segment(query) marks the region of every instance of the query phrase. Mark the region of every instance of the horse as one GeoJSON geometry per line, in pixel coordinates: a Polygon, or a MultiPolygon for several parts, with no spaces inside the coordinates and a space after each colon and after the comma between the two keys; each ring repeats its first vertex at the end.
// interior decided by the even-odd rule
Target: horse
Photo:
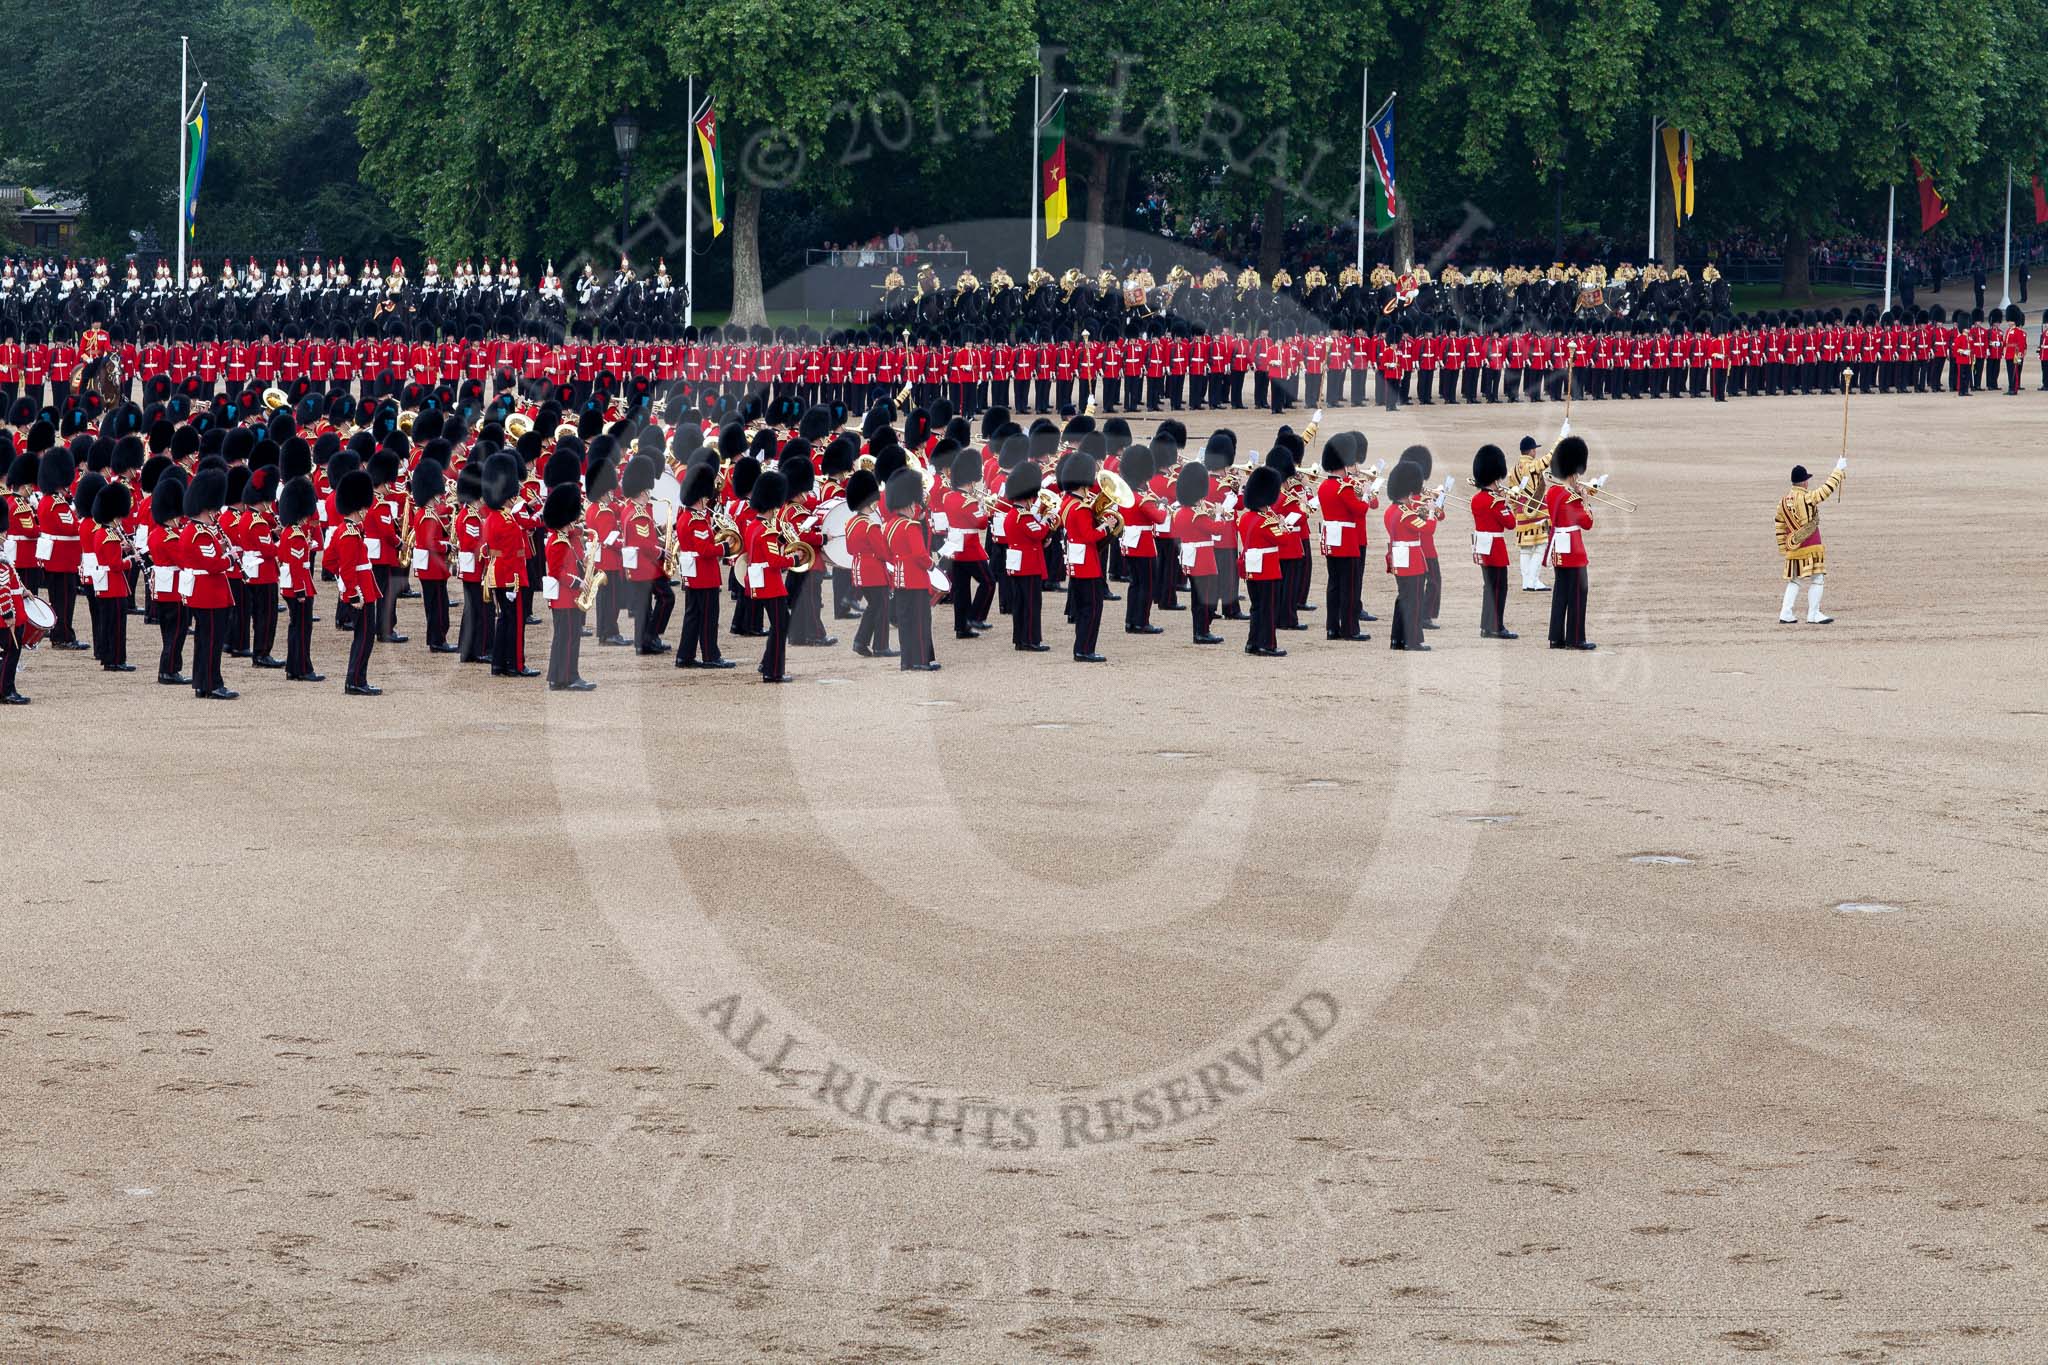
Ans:
{"type": "Polygon", "coordinates": [[[111,410],[126,401],[128,394],[128,376],[124,369],[118,348],[114,348],[83,364],[78,371],[75,391],[80,398],[89,392],[98,392],[104,409],[111,410]]]}

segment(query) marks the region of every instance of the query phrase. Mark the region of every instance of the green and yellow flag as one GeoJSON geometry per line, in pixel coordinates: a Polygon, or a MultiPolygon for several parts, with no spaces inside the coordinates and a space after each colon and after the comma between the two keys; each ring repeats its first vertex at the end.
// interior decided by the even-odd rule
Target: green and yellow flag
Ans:
{"type": "Polygon", "coordinates": [[[703,158],[707,187],[707,198],[714,237],[722,234],[725,224],[726,199],[721,150],[716,123],[715,109],[709,100],[693,122],[703,158]]]}

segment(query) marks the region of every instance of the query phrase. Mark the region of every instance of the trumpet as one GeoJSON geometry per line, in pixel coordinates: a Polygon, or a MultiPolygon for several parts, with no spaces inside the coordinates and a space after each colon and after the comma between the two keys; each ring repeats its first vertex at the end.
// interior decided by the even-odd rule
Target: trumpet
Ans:
{"type": "Polygon", "coordinates": [[[808,573],[815,567],[817,560],[817,550],[799,536],[794,527],[786,522],[778,522],[772,534],[774,547],[777,552],[791,560],[789,570],[795,573],[808,573]]]}

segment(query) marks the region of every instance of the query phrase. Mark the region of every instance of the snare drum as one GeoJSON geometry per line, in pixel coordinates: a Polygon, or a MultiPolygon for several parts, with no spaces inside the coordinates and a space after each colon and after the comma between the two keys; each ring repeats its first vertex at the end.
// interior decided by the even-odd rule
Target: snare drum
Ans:
{"type": "Polygon", "coordinates": [[[23,604],[24,609],[17,627],[22,648],[33,648],[53,630],[57,622],[56,613],[49,603],[34,595],[24,595],[23,604]]]}
{"type": "Polygon", "coordinates": [[[939,593],[947,593],[951,591],[952,587],[950,579],[946,572],[935,564],[928,569],[928,577],[932,589],[939,593]]]}

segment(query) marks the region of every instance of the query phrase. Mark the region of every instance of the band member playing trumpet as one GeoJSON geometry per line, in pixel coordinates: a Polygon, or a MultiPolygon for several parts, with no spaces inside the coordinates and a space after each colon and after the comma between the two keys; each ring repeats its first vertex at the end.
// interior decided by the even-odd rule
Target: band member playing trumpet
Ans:
{"type": "Polygon", "coordinates": [[[1059,526],[1066,545],[1066,561],[1069,571],[1069,612],[1075,624],[1074,659],[1080,662],[1105,662],[1105,657],[1096,651],[1106,587],[1102,554],[1109,534],[1096,510],[1097,460],[1091,455],[1077,451],[1066,455],[1059,464],[1058,481],[1062,495],[1058,512],[1059,526]]]}
{"type": "Polygon", "coordinates": [[[996,584],[990,568],[984,535],[991,519],[978,492],[983,475],[983,462],[979,451],[964,448],[954,454],[948,472],[949,489],[939,491],[947,519],[943,554],[950,558],[955,639],[973,639],[990,626],[987,619],[995,594],[996,584]]]}
{"type": "Polygon", "coordinates": [[[931,639],[931,555],[926,522],[921,514],[924,508],[924,483],[919,471],[906,468],[891,474],[883,491],[888,511],[880,532],[880,549],[890,571],[900,648],[900,671],[938,671],[931,639]]]}
{"type": "Polygon", "coordinates": [[[1825,580],[1826,557],[1820,529],[1820,504],[1839,490],[1846,475],[1846,456],[1842,456],[1826,481],[1817,489],[1810,488],[1810,475],[1804,466],[1795,466],[1791,473],[1791,488],[1781,499],[1776,515],[1776,541],[1785,560],[1785,586],[1779,622],[1796,623],[1795,607],[1800,584],[1807,583],[1809,590],[1807,623],[1828,624],[1834,619],[1822,613],[1821,603],[1825,580]]]}
{"type": "Polygon", "coordinates": [[[1390,630],[1390,649],[1427,652],[1431,647],[1424,640],[1423,617],[1427,563],[1424,553],[1424,534],[1431,523],[1422,490],[1425,476],[1422,467],[1404,456],[1387,475],[1388,506],[1383,518],[1388,540],[1387,571],[1396,578],[1396,597],[1390,630]]]}
{"type": "Polygon", "coordinates": [[[1164,630],[1149,619],[1158,596],[1158,577],[1166,568],[1158,553],[1154,528],[1164,525],[1168,516],[1146,490],[1156,470],[1150,446],[1139,444],[1130,446],[1121,455],[1119,472],[1134,491],[1136,499],[1123,513],[1123,526],[1119,541],[1130,582],[1125,595],[1125,632],[1133,634],[1161,634],[1164,630]]]}
{"type": "Polygon", "coordinates": [[[1482,604],[1480,625],[1482,638],[1515,639],[1519,636],[1504,626],[1504,605],[1509,557],[1507,544],[1516,527],[1516,514],[1501,492],[1507,475],[1506,455],[1497,445],[1486,444],[1477,451],[1473,465],[1474,492],[1470,504],[1473,521],[1473,559],[1482,571],[1482,604]]]}
{"type": "Polygon", "coordinates": [[[620,474],[620,491],[626,500],[620,515],[622,564],[627,586],[627,612],[633,626],[635,652],[642,655],[665,654],[668,647],[662,636],[673,610],[674,594],[664,571],[664,538],[657,527],[650,494],[660,473],[657,461],[638,454],[629,460],[620,474]]]}
{"type": "Polygon", "coordinates": [[[1252,601],[1246,653],[1261,657],[1284,657],[1286,652],[1278,647],[1277,640],[1283,582],[1281,553],[1290,530],[1276,508],[1284,479],[1280,468],[1261,464],[1246,477],[1237,525],[1245,580],[1252,601]]]}
{"type": "MultiPolygon", "coordinates": [[[[1425,569],[1423,585],[1423,630],[1437,629],[1441,606],[1442,572],[1435,540],[1437,524],[1441,521],[1450,483],[1448,478],[1443,487],[1432,494],[1425,494],[1419,502],[1427,521],[1421,532],[1425,569]]],[[[1416,465],[1426,482],[1433,469],[1433,455],[1427,448],[1419,445],[1408,447],[1402,454],[1400,461],[1416,465]]]]}
{"type": "Polygon", "coordinates": [[[1326,576],[1325,626],[1330,640],[1369,640],[1371,635],[1361,630],[1361,591],[1368,516],[1379,500],[1368,492],[1361,492],[1358,482],[1345,474],[1347,452],[1352,443],[1350,433],[1340,433],[1324,446],[1321,462],[1325,475],[1317,487],[1316,499],[1322,520],[1326,576]]]}
{"type": "Polygon", "coordinates": [[[1551,483],[1543,498],[1552,528],[1545,558],[1554,570],[1555,589],[1550,618],[1549,642],[1552,649],[1592,650],[1596,647],[1585,639],[1585,618],[1588,600],[1586,533],[1595,523],[1581,482],[1589,460],[1584,439],[1569,435],[1558,442],[1552,454],[1550,468],[1551,483]]]}
{"type": "Polygon", "coordinates": [[[584,614],[579,602],[591,566],[586,564],[586,539],[583,523],[583,500],[577,482],[562,482],[547,490],[542,507],[542,522],[546,529],[545,568],[542,591],[553,621],[547,677],[548,690],[586,692],[594,690],[596,685],[580,677],[579,661],[584,614]]]}
{"type": "Polygon", "coordinates": [[[995,509],[1003,520],[1006,581],[1010,582],[1013,647],[1022,652],[1048,652],[1042,638],[1042,598],[1047,566],[1045,544],[1054,527],[1041,494],[1044,479],[1037,465],[1026,460],[1014,464],[1005,479],[1004,496],[995,509]]]}
{"type": "Polygon", "coordinates": [[[719,470],[713,457],[689,465],[682,481],[676,531],[678,569],[684,590],[683,619],[675,666],[681,668],[734,669],[735,663],[722,657],[718,640],[718,594],[723,575],[721,551],[717,538],[714,514],[719,470]]]}
{"type": "Polygon", "coordinates": [[[848,480],[845,496],[853,516],[846,529],[846,551],[853,561],[852,583],[863,604],[852,648],[860,657],[897,657],[897,651],[890,647],[892,619],[890,573],[882,553],[880,500],[881,490],[875,471],[857,468],[848,480]]]}
{"type": "Polygon", "coordinates": [[[1178,545],[1181,565],[1188,576],[1192,603],[1191,619],[1193,644],[1221,644],[1223,639],[1212,630],[1221,597],[1215,544],[1217,535],[1216,505],[1209,501],[1210,474],[1204,465],[1190,462],[1180,467],[1174,489],[1178,506],[1171,521],[1173,541],[1178,545]]]}
{"type": "Polygon", "coordinates": [[[759,670],[764,682],[779,683],[791,681],[786,666],[790,606],[784,574],[792,559],[781,549],[776,530],[776,514],[787,500],[787,483],[779,469],[763,469],[753,482],[747,505],[753,514],[743,522],[743,545],[746,568],[745,592],[758,606],[765,629],[766,640],[759,670]]]}

